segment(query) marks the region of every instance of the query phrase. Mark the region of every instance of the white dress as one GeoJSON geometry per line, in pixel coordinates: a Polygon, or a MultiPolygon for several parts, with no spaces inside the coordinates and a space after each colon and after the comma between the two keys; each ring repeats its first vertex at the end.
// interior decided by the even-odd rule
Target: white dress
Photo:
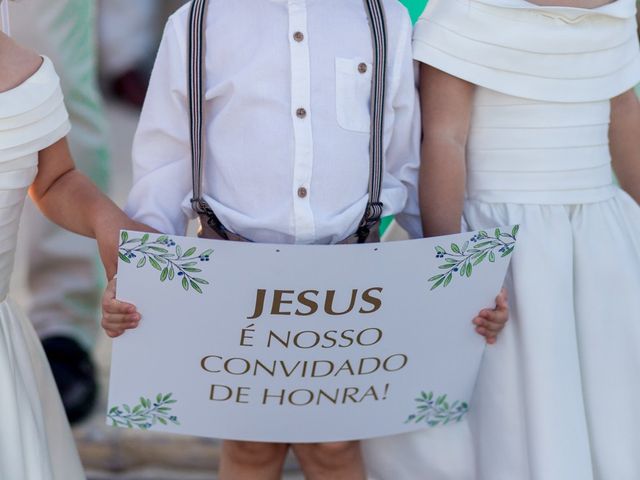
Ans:
{"type": "Polygon", "coordinates": [[[594,10],[557,7],[539,7],[522,0],[431,0],[414,33],[414,56],[418,60],[477,85],[467,150],[467,195],[463,219],[471,231],[498,225],[522,224],[507,283],[511,296],[511,319],[495,346],[486,350],[468,420],[454,427],[367,442],[364,451],[372,479],[484,480],[640,480],[640,206],[613,183],[608,138],[610,99],[640,82],[640,60],[635,20],[635,0],[621,0],[594,10]]]}
{"type": "Polygon", "coordinates": [[[51,62],[45,58],[39,70],[20,86],[0,94],[0,413],[0,480],[79,480],[85,477],[58,392],[40,342],[29,321],[8,297],[9,284],[12,271],[20,216],[27,191],[36,176],[39,151],[49,146],[66,135],[70,127],[57,76],[51,62]]]}

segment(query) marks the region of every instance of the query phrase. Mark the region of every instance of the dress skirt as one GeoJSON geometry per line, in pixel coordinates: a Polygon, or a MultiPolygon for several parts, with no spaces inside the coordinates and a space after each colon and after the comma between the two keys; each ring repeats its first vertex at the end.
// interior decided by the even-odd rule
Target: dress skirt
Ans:
{"type": "Polygon", "coordinates": [[[486,349],[469,415],[461,424],[364,442],[364,452],[371,479],[483,480],[640,480],[640,254],[640,207],[627,194],[616,188],[616,193],[608,200],[572,205],[505,204],[468,200],[463,215],[470,231],[505,225],[521,224],[506,284],[510,294],[511,318],[496,344],[486,349]]]}
{"type": "Polygon", "coordinates": [[[85,476],[53,377],[39,340],[28,319],[19,311],[11,300],[0,301],[0,411],[2,415],[0,433],[0,480],[83,480],[85,476]]]}

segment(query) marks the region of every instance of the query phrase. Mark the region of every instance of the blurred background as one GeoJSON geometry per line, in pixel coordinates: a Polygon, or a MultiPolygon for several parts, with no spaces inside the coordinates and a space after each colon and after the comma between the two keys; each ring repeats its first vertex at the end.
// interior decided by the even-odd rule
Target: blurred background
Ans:
{"type": "MultiPolygon", "coordinates": [[[[82,459],[90,480],[194,480],[214,478],[217,467],[219,442],[214,440],[119,429],[105,425],[105,417],[111,345],[99,326],[99,302],[104,286],[103,274],[94,242],[62,231],[45,220],[31,205],[27,205],[23,216],[13,293],[28,313],[42,341],[75,434],[82,459]]],[[[156,51],[168,16],[183,4],[185,0],[22,0],[11,4],[12,36],[52,59],[59,73],[73,127],[69,140],[78,167],[86,173],[122,207],[131,186],[131,146],[156,51]]],[[[415,22],[428,0],[403,0],[415,22]]],[[[286,479],[302,479],[292,458],[286,466],[286,479]]]]}

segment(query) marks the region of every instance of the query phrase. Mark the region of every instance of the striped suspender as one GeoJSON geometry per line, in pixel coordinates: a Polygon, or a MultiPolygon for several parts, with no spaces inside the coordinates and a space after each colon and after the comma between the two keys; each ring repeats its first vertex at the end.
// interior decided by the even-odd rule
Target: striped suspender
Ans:
{"type": "Polygon", "coordinates": [[[189,54],[188,63],[188,91],[190,118],[190,136],[192,167],[192,176],[193,198],[191,199],[192,207],[198,215],[213,213],[202,196],[202,171],[206,154],[205,149],[205,127],[203,123],[204,99],[204,88],[203,84],[205,80],[204,69],[205,54],[204,50],[206,45],[204,37],[205,31],[206,13],[208,4],[207,0],[193,0],[189,19],[190,23],[188,45],[189,54]]]}
{"type": "Polygon", "coordinates": [[[380,201],[384,168],[384,118],[383,111],[385,102],[386,80],[387,47],[386,24],[382,0],[364,0],[372,34],[373,56],[373,67],[371,101],[370,159],[369,198],[365,212],[357,233],[360,242],[364,242],[369,234],[371,228],[375,226],[380,219],[383,209],[383,205],[380,201]]]}
{"type": "MultiPolygon", "coordinates": [[[[371,228],[375,226],[381,217],[383,206],[380,200],[384,167],[383,161],[384,155],[384,119],[383,112],[385,99],[386,81],[387,45],[386,25],[382,0],[363,0],[371,29],[373,49],[373,69],[371,93],[371,114],[369,196],[367,207],[358,229],[357,234],[360,242],[364,242],[368,236],[371,228]]],[[[206,15],[208,0],[193,0],[190,13],[188,72],[188,91],[190,115],[193,193],[192,207],[197,214],[208,216],[210,225],[224,233],[225,229],[222,224],[202,196],[202,177],[205,154],[205,145],[203,115],[204,106],[205,36],[206,15]]]]}

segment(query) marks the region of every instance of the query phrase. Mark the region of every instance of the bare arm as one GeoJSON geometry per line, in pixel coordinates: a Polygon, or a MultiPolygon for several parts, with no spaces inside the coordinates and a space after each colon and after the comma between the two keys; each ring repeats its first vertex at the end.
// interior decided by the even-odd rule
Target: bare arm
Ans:
{"type": "MultiPolygon", "coordinates": [[[[79,234],[97,239],[102,259],[109,279],[114,275],[117,263],[118,231],[122,228],[141,230],[150,230],[146,226],[132,221],[87,178],[76,170],[65,138],[39,152],[37,176],[29,191],[31,197],[41,210],[48,218],[62,227],[79,234]]],[[[0,31],[0,92],[16,87],[34,74],[42,63],[42,59],[38,54],[22,47],[0,31]]]]}
{"type": "Polygon", "coordinates": [[[475,86],[429,66],[422,64],[421,68],[420,91],[422,111],[423,133],[419,189],[421,213],[424,233],[426,237],[458,233],[460,231],[465,189],[466,168],[465,163],[466,147],[475,86]]]}
{"type": "MultiPolygon", "coordinates": [[[[423,133],[419,187],[420,208],[424,233],[425,237],[460,233],[465,191],[466,163],[466,148],[472,108],[472,102],[475,89],[474,85],[429,66],[422,64],[420,74],[420,90],[423,133]]],[[[483,309],[473,321],[477,333],[485,337],[488,344],[494,344],[500,331],[504,328],[509,316],[507,293],[504,289],[496,299],[496,307],[492,309],[483,309]]]]}
{"type": "Polygon", "coordinates": [[[96,238],[108,278],[112,277],[116,272],[119,229],[127,229],[149,231],[148,227],[130,219],[84,175],[76,169],[70,154],[66,139],[62,139],[39,153],[38,174],[29,191],[31,197],[46,217],[63,228],[81,235],[96,238]]]}
{"type": "Polygon", "coordinates": [[[630,90],[611,100],[611,110],[610,141],[613,167],[622,188],[640,204],[640,103],[634,91],[630,90]]]}

